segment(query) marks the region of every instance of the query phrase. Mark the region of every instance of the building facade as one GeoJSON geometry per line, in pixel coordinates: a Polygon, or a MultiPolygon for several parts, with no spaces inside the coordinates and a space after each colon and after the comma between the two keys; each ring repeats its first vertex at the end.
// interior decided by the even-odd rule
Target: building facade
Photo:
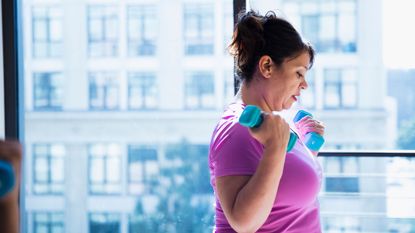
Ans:
{"type": "MultiPolygon", "coordinates": [[[[209,182],[207,155],[210,136],[223,108],[233,97],[233,61],[225,49],[232,35],[233,20],[232,1],[190,0],[157,1],[149,0],[61,0],[24,0],[22,8],[24,60],[25,114],[25,206],[27,219],[26,232],[64,232],[68,233],[91,232],[211,232],[213,223],[213,197],[209,182]]],[[[250,5],[255,9],[280,9],[316,47],[318,53],[315,65],[308,75],[310,87],[301,100],[302,104],[326,124],[327,149],[384,149],[394,147],[393,128],[390,115],[394,113],[386,98],[385,73],[382,63],[381,34],[381,5],[374,0],[310,1],[286,0],[250,5]],[[379,128],[381,124],[391,128],[379,128]]],[[[388,227],[377,222],[387,217],[382,215],[373,222],[369,220],[362,221],[355,213],[386,212],[385,197],[376,200],[368,206],[363,205],[372,201],[359,193],[385,193],[386,188],[382,179],[375,182],[359,177],[359,171],[383,173],[386,165],[383,160],[362,160],[355,158],[326,158],[320,160],[329,174],[323,182],[321,199],[323,226],[327,232],[344,229],[348,232],[383,229],[388,227]],[[348,210],[346,218],[337,211],[348,210]]]]}

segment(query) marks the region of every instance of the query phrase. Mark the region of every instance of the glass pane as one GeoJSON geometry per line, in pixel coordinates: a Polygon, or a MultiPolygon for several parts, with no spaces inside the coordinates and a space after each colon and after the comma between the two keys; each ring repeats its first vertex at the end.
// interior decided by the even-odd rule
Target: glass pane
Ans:
{"type": "Polygon", "coordinates": [[[330,161],[339,161],[338,166],[343,165],[344,171],[325,169],[325,177],[319,199],[321,207],[321,214],[322,226],[325,232],[410,232],[415,230],[415,227],[411,219],[415,212],[415,207],[412,200],[415,196],[415,192],[413,186],[415,183],[415,177],[411,170],[415,168],[415,160],[411,158],[398,157],[394,158],[390,157],[374,158],[364,157],[358,158],[347,154],[345,157],[339,158],[331,157],[325,158],[319,157],[320,162],[328,169],[330,161]],[[334,185],[327,185],[328,182],[334,185]]]}
{"type": "MultiPolygon", "coordinates": [[[[23,141],[25,145],[25,187],[22,191],[28,217],[24,223],[30,233],[35,231],[75,233],[88,232],[212,232],[214,223],[214,197],[210,183],[207,158],[212,130],[233,92],[233,58],[222,51],[232,33],[232,1],[86,1],[22,0],[19,15],[22,57],[20,62],[24,110],[23,141]],[[130,158],[129,148],[134,145],[151,146],[155,151],[138,158],[130,158]],[[51,221],[51,209],[63,214],[62,219],[51,221]],[[42,222],[31,216],[37,213],[48,213],[42,222]],[[138,80],[131,81],[129,74],[140,74],[138,80]],[[142,74],[151,74],[151,80],[144,78],[142,74]]],[[[313,69],[314,77],[310,90],[314,90],[316,94],[304,94],[300,108],[310,109],[307,101],[315,103],[310,112],[326,124],[325,150],[351,149],[382,150],[399,148],[414,149],[415,113],[411,106],[415,106],[414,85],[413,59],[402,54],[414,54],[415,50],[410,50],[415,39],[407,34],[409,27],[396,27],[404,20],[381,9],[392,9],[387,1],[368,6],[366,1],[300,1],[280,1],[281,11],[294,21],[302,34],[306,35],[318,51],[313,69]],[[390,67],[383,60],[395,65],[396,70],[385,72],[390,67]],[[349,80],[347,70],[354,70],[355,78],[349,80]],[[388,44],[383,52],[383,41],[388,44]],[[337,70],[331,74],[325,70],[337,70]]],[[[413,171],[413,160],[393,161],[393,170],[387,170],[388,160],[377,158],[361,166],[359,160],[322,161],[322,165],[329,171],[322,187],[322,224],[326,232],[376,232],[380,231],[399,232],[413,232],[412,194],[413,178],[397,176],[404,168],[413,171]]],[[[405,20],[413,23],[411,7],[394,3],[405,20]]]]}

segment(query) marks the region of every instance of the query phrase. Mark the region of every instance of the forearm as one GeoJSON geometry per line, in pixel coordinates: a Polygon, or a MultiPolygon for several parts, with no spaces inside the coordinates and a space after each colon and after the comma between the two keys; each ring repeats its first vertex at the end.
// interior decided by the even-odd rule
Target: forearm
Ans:
{"type": "Polygon", "coordinates": [[[255,231],[265,222],[272,208],[276,195],[283,170],[285,159],[285,150],[281,149],[265,149],[262,160],[260,162],[255,173],[248,182],[239,192],[234,203],[231,214],[236,222],[240,222],[244,223],[244,230],[255,231]]]}
{"type": "Polygon", "coordinates": [[[15,203],[4,203],[0,204],[0,217],[1,221],[0,228],[0,232],[17,233],[19,232],[19,211],[18,204],[17,202],[15,203]]]}

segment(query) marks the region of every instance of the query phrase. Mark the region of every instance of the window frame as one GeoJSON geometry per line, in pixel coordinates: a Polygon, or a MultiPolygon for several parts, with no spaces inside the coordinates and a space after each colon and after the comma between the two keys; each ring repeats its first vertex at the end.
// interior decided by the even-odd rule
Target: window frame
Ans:
{"type": "Polygon", "coordinates": [[[33,29],[31,34],[33,47],[32,48],[31,55],[33,58],[44,59],[48,59],[61,58],[63,51],[63,37],[58,40],[54,40],[51,37],[52,23],[57,20],[62,30],[63,24],[62,20],[63,18],[62,12],[60,12],[60,17],[53,17],[50,13],[52,8],[56,8],[61,10],[55,6],[53,7],[41,7],[31,7],[31,21],[32,19],[31,25],[33,29]],[[36,39],[36,31],[34,26],[36,22],[41,24],[46,27],[46,39],[36,39]],[[46,50],[44,54],[39,54],[39,51],[37,51],[36,47],[38,43],[45,44],[46,50]],[[46,14],[39,17],[35,17],[35,10],[45,10],[46,14]],[[58,47],[58,53],[54,54],[53,51],[55,47],[58,47]]]}
{"type": "MultiPolygon", "coordinates": [[[[23,83],[23,60],[24,58],[22,48],[23,44],[22,37],[22,12],[21,1],[1,1],[2,15],[2,32],[4,80],[4,105],[5,139],[20,139],[24,143],[24,130],[25,126],[23,118],[24,110],[23,94],[24,90],[23,83]]],[[[398,150],[394,151],[384,151],[340,152],[321,152],[318,156],[325,157],[335,156],[337,157],[342,156],[375,157],[415,157],[415,150],[398,150]]],[[[20,198],[19,202],[20,210],[20,228],[21,232],[27,232],[26,220],[27,222],[25,203],[25,196],[24,192],[20,192],[20,198]]],[[[234,18],[234,24],[236,21],[238,12],[245,8],[246,1],[242,0],[233,0],[234,18]]],[[[235,94],[238,89],[239,82],[236,76],[234,76],[235,84],[235,94]]],[[[26,183],[23,178],[20,184],[21,190],[24,190],[26,183]]],[[[26,166],[26,161],[22,160],[22,167],[26,166]]]]}
{"type": "Polygon", "coordinates": [[[112,4],[107,5],[103,4],[88,4],[87,9],[87,13],[86,17],[87,23],[87,49],[86,53],[88,58],[115,58],[118,56],[120,48],[119,42],[120,42],[119,32],[120,28],[120,20],[119,16],[118,7],[115,7],[114,11],[114,15],[106,13],[106,11],[115,6],[112,4]],[[92,20],[98,20],[102,27],[100,33],[100,38],[96,39],[93,38],[92,25],[92,20]],[[111,29],[107,28],[107,23],[114,21],[116,27],[116,37],[112,39],[109,32],[111,29]],[[103,11],[104,13],[96,17],[91,16],[92,12],[94,8],[103,11]],[[94,54],[93,47],[97,45],[101,47],[102,46],[105,48],[98,54],[94,54]],[[106,46],[112,46],[112,49],[107,50],[106,46]]]}
{"type": "MultiPolygon", "coordinates": [[[[88,182],[87,180],[88,188],[88,194],[92,196],[118,196],[123,194],[124,192],[122,185],[123,180],[122,173],[123,167],[123,163],[121,154],[117,155],[117,157],[119,164],[119,180],[115,182],[111,182],[107,171],[108,169],[108,160],[116,156],[112,156],[108,154],[108,145],[100,142],[95,143],[88,143],[87,145],[88,151],[87,166],[88,182]],[[98,182],[94,182],[92,174],[93,159],[100,159],[101,162],[103,162],[103,167],[104,175],[103,179],[98,182]],[[92,186],[97,187],[95,186],[101,185],[105,190],[108,185],[113,185],[119,188],[115,191],[111,192],[105,191],[96,191],[92,186]],[[97,156],[97,155],[92,153],[93,148],[97,146],[101,147],[105,150],[103,154],[97,156]]],[[[121,149],[121,147],[117,142],[112,145],[114,145],[121,149]]]]}
{"type": "Polygon", "coordinates": [[[61,212],[51,211],[44,211],[40,212],[32,212],[33,232],[36,233],[37,233],[36,228],[38,225],[42,225],[42,224],[47,226],[48,232],[52,232],[52,229],[55,227],[61,227],[65,232],[65,224],[64,217],[65,219],[65,214],[61,212]],[[46,215],[48,220],[45,224],[45,222],[40,222],[40,223],[36,221],[36,216],[38,215],[42,215],[42,214],[46,215]],[[52,221],[53,217],[53,215],[62,215],[63,217],[63,221],[52,221]]]}
{"type": "Polygon", "coordinates": [[[65,159],[65,154],[61,157],[52,154],[52,146],[61,146],[61,143],[34,143],[32,146],[32,192],[34,195],[41,196],[49,195],[58,196],[62,196],[65,191],[65,167],[63,170],[63,178],[62,182],[54,182],[52,178],[54,174],[52,168],[52,161],[58,159],[62,159],[63,164],[65,159]],[[36,163],[40,156],[47,160],[47,182],[37,182],[37,176],[36,163]],[[36,147],[47,147],[47,154],[36,154],[36,147]],[[36,185],[44,185],[47,187],[47,191],[43,192],[36,192],[36,185]],[[62,191],[53,191],[53,186],[57,185],[62,185],[62,191]]]}

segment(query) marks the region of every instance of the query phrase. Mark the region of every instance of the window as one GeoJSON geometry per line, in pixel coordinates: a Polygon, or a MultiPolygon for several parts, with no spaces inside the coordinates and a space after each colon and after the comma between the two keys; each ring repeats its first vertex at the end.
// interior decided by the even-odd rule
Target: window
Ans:
{"type": "Polygon", "coordinates": [[[233,101],[235,95],[234,92],[234,78],[233,71],[225,71],[224,78],[224,100],[225,98],[224,106],[225,106],[233,101]]]}
{"type": "Polygon", "coordinates": [[[117,194],[121,192],[121,150],[119,145],[112,143],[107,144],[94,144],[89,147],[89,183],[90,193],[95,194],[117,194]]]}
{"type": "Polygon", "coordinates": [[[184,8],[184,32],[185,54],[188,55],[212,55],[214,51],[214,23],[213,6],[210,4],[201,5],[203,4],[195,4],[186,4],[184,8]]]}
{"type": "Polygon", "coordinates": [[[324,218],[324,232],[328,232],[351,233],[357,233],[364,232],[361,228],[362,223],[361,222],[358,217],[343,216],[341,217],[328,217],[324,218]]]}
{"type": "Polygon", "coordinates": [[[156,8],[153,6],[146,6],[129,6],[128,9],[128,52],[130,56],[137,56],[154,55],[156,50],[156,40],[158,28],[157,23],[156,8]]]}
{"type": "Polygon", "coordinates": [[[150,193],[154,193],[154,188],[158,186],[159,167],[156,148],[152,147],[144,146],[130,146],[128,152],[128,162],[129,192],[135,194],[150,193]]]}
{"type": "Polygon", "coordinates": [[[33,233],[63,233],[65,232],[64,227],[64,215],[63,213],[55,212],[38,212],[32,214],[33,218],[33,233]]]}
{"type": "Polygon", "coordinates": [[[214,91],[214,85],[213,74],[210,72],[191,72],[186,75],[186,85],[185,89],[186,103],[186,109],[212,109],[214,106],[214,98],[215,100],[214,91]]]}
{"type": "MultiPolygon", "coordinates": [[[[16,46],[4,46],[4,67],[13,69],[16,61],[19,78],[4,69],[5,92],[18,89],[9,82],[17,81],[24,86],[17,94],[24,97],[18,99],[11,95],[4,95],[6,105],[19,108],[20,125],[15,121],[19,118],[6,106],[5,126],[17,125],[26,146],[22,170],[27,179],[23,179],[21,195],[24,201],[21,218],[22,232],[32,233],[34,228],[32,213],[56,212],[65,213],[63,230],[67,233],[89,232],[212,232],[214,223],[214,202],[206,159],[210,135],[223,103],[224,85],[222,74],[233,69],[233,58],[222,52],[224,37],[231,25],[225,1],[98,1],[25,0],[15,4],[3,3],[20,7],[3,11],[3,43],[14,41],[16,46]],[[65,174],[63,195],[35,194],[35,164],[34,144],[48,144],[61,143],[65,146],[64,166],[65,174]],[[35,73],[53,73],[60,72],[61,112],[35,110],[35,73]],[[128,111],[130,106],[141,109],[141,102],[129,99],[129,73],[148,73],[154,72],[158,102],[156,109],[149,111],[128,111]],[[142,162],[134,161],[129,168],[129,146],[156,145],[158,170],[157,183],[146,182],[148,176],[135,180],[142,162]],[[60,16],[56,17],[48,10],[51,22],[61,22],[60,49],[39,48],[40,37],[46,38],[46,24],[36,19],[34,9],[60,9],[60,16]],[[129,18],[129,8],[144,5],[153,6],[157,28],[156,33],[144,24],[145,29],[133,25],[142,23],[136,16],[129,18]],[[202,93],[191,93],[195,85],[186,86],[194,73],[208,73],[208,85],[201,85],[202,93]],[[109,160],[109,146],[115,143],[119,148],[116,169],[109,160]],[[111,81],[93,81],[106,84],[94,85],[94,94],[90,88],[92,76],[111,76],[111,81]],[[137,38],[151,39],[155,46],[153,55],[144,55],[152,49],[137,38]],[[98,144],[103,147],[103,152],[94,157],[89,149],[98,144]],[[134,194],[144,182],[150,192],[134,194]],[[15,47],[19,51],[16,57],[8,55],[15,47]],[[25,103],[14,104],[16,100],[28,103],[25,109],[20,109],[25,103]],[[185,21],[186,8],[191,8],[189,16],[185,21]],[[44,55],[60,51],[60,56],[44,55]],[[115,214],[114,222],[105,216],[115,214]],[[187,109],[204,109],[198,113],[187,109]],[[103,108],[113,111],[97,112],[103,108]],[[97,218],[90,218],[92,212],[97,218]],[[129,221],[129,215],[136,216],[129,221]]],[[[326,142],[335,145],[360,145],[364,149],[399,148],[394,144],[407,139],[407,145],[414,145],[413,129],[397,138],[399,130],[393,122],[401,116],[394,106],[405,110],[409,120],[415,116],[415,104],[401,104],[410,99],[415,87],[411,84],[415,77],[411,74],[398,91],[406,95],[388,97],[385,92],[398,82],[394,79],[387,86],[385,71],[391,67],[381,61],[392,61],[399,71],[410,70],[414,63],[410,57],[415,51],[407,25],[415,20],[412,7],[395,1],[367,1],[323,0],[284,0],[277,7],[274,0],[260,0],[262,6],[281,8],[276,14],[292,19],[318,49],[317,59],[314,68],[315,74],[316,104],[311,113],[327,125],[326,142]],[[325,70],[341,69],[339,88],[335,89],[340,107],[327,108],[325,102],[325,70]],[[356,69],[356,78],[348,79],[343,67],[356,69]],[[343,83],[351,80],[359,85],[349,85],[359,92],[348,91],[343,83]],[[352,104],[355,98],[360,108],[345,108],[349,99],[352,104]],[[287,11],[285,5],[292,5],[293,12],[287,11]]],[[[357,223],[363,232],[415,232],[412,222],[414,214],[413,174],[402,175],[402,165],[408,165],[408,172],[415,169],[407,154],[396,153],[403,161],[393,161],[395,169],[391,173],[389,158],[372,157],[365,165],[361,159],[367,152],[350,155],[360,157],[359,178],[350,173],[340,173],[340,168],[324,175],[330,180],[322,186],[321,209],[322,218],[334,217],[344,221],[337,224],[328,223],[328,232],[353,232],[357,223]],[[349,217],[357,217],[358,222],[343,220],[349,217]]],[[[50,26],[48,41],[55,41],[54,26],[50,26]]],[[[154,96],[146,93],[145,107],[154,96]]],[[[151,168],[153,161],[146,161],[144,169],[151,168]]],[[[12,136],[18,130],[6,130],[6,135],[12,136]]],[[[340,167],[339,160],[329,167],[340,167]]],[[[39,170],[44,173],[45,165],[39,165],[39,170]]],[[[249,0],[251,6],[261,5],[249,0]]],[[[342,167],[346,172],[348,161],[342,167]]],[[[329,156],[339,157],[337,152],[329,156]]]]}
{"type": "Polygon", "coordinates": [[[129,216],[129,233],[151,232],[161,232],[165,231],[165,226],[166,224],[159,220],[161,218],[154,214],[148,215],[150,214],[135,214],[137,215],[133,215],[129,216]]]}
{"type": "Polygon", "coordinates": [[[101,213],[91,213],[89,216],[89,232],[92,233],[117,233],[121,232],[120,216],[119,214],[101,213]]]}
{"type": "Polygon", "coordinates": [[[62,14],[61,9],[54,7],[34,7],[32,10],[32,34],[33,58],[51,58],[60,57],[62,54],[62,42],[63,38],[62,33],[62,14]]]}
{"type": "Polygon", "coordinates": [[[34,179],[33,186],[33,192],[36,194],[62,194],[64,191],[64,169],[65,171],[64,163],[65,149],[63,145],[57,144],[35,144],[33,147],[33,173],[34,171],[33,178],[34,179]]]}
{"type": "Polygon", "coordinates": [[[325,79],[324,88],[324,102],[325,108],[357,108],[357,84],[356,71],[353,69],[326,69],[324,75],[325,79]]]}
{"type": "Polygon", "coordinates": [[[154,74],[150,73],[133,72],[129,73],[128,88],[128,99],[129,109],[156,109],[158,106],[158,90],[156,82],[156,78],[154,74]]]}
{"type": "Polygon", "coordinates": [[[314,109],[316,106],[316,91],[315,78],[315,74],[313,70],[309,70],[311,71],[308,71],[306,77],[306,81],[308,85],[308,88],[305,90],[301,92],[300,103],[300,104],[309,109],[314,109]]]}
{"type": "Polygon", "coordinates": [[[325,171],[327,174],[325,178],[325,190],[328,192],[341,192],[356,193],[360,192],[359,185],[359,173],[358,175],[359,167],[359,161],[357,157],[329,157],[325,159],[325,171]]]}
{"type": "Polygon", "coordinates": [[[195,144],[190,143],[185,140],[181,142],[167,145],[165,150],[166,156],[171,165],[162,171],[162,175],[168,177],[175,173],[177,177],[170,177],[171,182],[173,185],[168,188],[173,188],[179,186],[188,190],[192,190],[192,193],[203,194],[210,193],[212,190],[209,183],[209,175],[208,168],[206,165],[208,162],[207,158],[209,147],[209,145],[195,144]],[[176,161],[183,161],[179,163],[176,161]]]}
{"type": "Polygon", "coordinates": [[[89,74],[90,79],[89,90],[89,106],[91,110],[114,110],[119,108],[119,84],[117,75],[113,72],[94,72],[89,74]]]}
{"type": "Polygon", "coordinates": [[[300,1],[296,2],[292,1],[286,1],[285,7],[287,15],[293,16],[293,22],[299,20],[295,17],[298,17],[300,22],[302,32],[305,38],[311,41],[316,47],[317,52],[324,53],[355,53],[357,49],[356,41],[357,39],[356,33],[357,29],[356,22],[356,13],[357,9],[355,0],[343,0],[339,1],[327,1],[323,2],[317,1],[300,1]]]}
{"type": "Polygon", "coordinates": [[[62,110],[63,95],[62,78],[62,73],[54,72],[56,73],[34,73],[34,92],[33,90],[34,96],[33,100],[35,110],[62,110]]]}
{"type": "Polygon", "coordinates": [[[224,6],[223,11],[224,9],[223,26],[223,32],[224,38],[223,43],[224,41],[224,51],[227,56],[228,52],[228,49],[227,49],[231,42],[233,33],[233,1],[229,0],[225,0],[224,2],[224,6]]]}
{"type": "Polygon", "coordinates": [[[118,25],[117,6],[88,6],[88,53],[90,57],[113,57],[118,55],[118,38],[119,32],[118,25]]]}

